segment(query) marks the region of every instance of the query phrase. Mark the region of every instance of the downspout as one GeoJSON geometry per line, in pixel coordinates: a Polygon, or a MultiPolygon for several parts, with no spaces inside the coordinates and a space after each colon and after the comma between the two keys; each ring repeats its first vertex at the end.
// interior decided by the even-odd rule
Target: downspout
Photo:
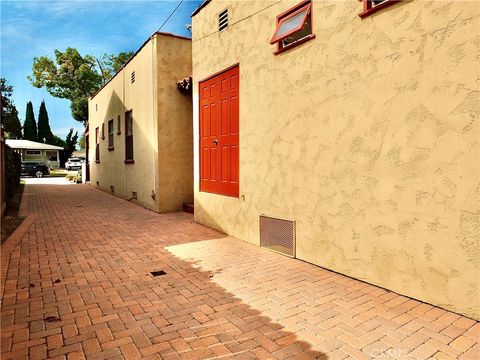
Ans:
{"type": "Polygon", "coordinates": [[[160,199],[158,195],[159,190],[158,187],[158,164],[159,160],[158,147],[158,104],[157,93],[158,77],[157,54],[158,38],[155,33],[152,37],[152,105],[153,106],[152,113],[153,141],[152,145],[154,177],[153,178],[153,187],[152,198],[156,204],[157,210],[160,211],[160,199]]]}

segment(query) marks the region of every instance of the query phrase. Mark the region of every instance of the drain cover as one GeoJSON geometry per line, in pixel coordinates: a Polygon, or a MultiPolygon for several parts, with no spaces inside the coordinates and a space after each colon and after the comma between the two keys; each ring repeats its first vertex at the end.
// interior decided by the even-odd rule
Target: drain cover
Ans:
{"type": "Polygon", "coordinates": [[[152,271],[151,273],[154,277],[164,275],[166,274],[166,272],[162,270],[157,270],[159,271],[152,271]]]}

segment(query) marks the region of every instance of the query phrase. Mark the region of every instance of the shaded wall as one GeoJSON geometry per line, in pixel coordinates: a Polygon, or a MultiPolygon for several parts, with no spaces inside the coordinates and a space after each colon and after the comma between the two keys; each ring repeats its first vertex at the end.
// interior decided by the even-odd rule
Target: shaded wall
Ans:
{"type": "Polygon", "coordinates": [[[157,87],[158,131],[159,157],[158,166],[159,208],[161,212],[168,211],[181,211],[183,203],[193,202],[193,144],[192,121],[192,99],[190,95],[181,94],[176,87],[177,81],[192,75],[192,67],[191,40],[165,36],[159,36],[157,50],[157,74],[158,78],[157,87]]]}
{"type": "Polygon", "coordinates": [[[470,1],[412,1],[391,6],[363,20],[358,17],[362,5],[355,1],[323,1],[313,3],[313,29],[316,39],[276,56],[269,42],[275,29],[276,16],[297,3],[290,1],[211,1],[193,20],[194,134],[195,167],[194,172],[195,220],[259,245],[259,215],[263,214],[297,221],[297,257],[307,261],[479,319],[480,223],[480,193],[478,99],[479,3],[470,1]],[[198,81],[236,63],[240,63],[240,199],[199,192],[198,119],[198,81]],[[229,8],[229,28],[218,33],[218,12],[229,8]]]}

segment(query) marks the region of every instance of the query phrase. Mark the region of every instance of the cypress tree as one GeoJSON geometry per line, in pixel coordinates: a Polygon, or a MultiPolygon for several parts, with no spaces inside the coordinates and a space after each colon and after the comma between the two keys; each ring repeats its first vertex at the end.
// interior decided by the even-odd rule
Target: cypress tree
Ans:
{"type": "Polygon", "coordinates": [[[22,127],[20,121],[18,117],[18,112],[15,106],[12,105],[8,110],[8,112],[6,111],[4,115],[5,120],[5,124],[4,125],[9,138],[12,139],[22,139],[22,127]]]}
{"type": "Polygon", "coordinates": [[[26,108],[26,113],[24,125],[24,139],[33,141],[37,141],[37,128],[36,124],[33,110],[33,106],[31,102],[28,102],[26,108]]]}
{"type": "Polygon", "coordinates": [[[43,143],[47,143],[51,144],[51,143],[53,139],[53,134],[50,127],[48,113],[44,102],[43,100],[40,106],[38,118],[38,141],[43,143]]]}

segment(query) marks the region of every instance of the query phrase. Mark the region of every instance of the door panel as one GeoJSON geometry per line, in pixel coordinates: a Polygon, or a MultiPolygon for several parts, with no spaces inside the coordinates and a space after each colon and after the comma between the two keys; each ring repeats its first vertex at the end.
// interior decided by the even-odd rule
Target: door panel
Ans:
{"type": "Polygon", "coordinates": [[[200,83],[200,173],[200,190],[203,191],[238,197],[239,189],[238,177],[239,173],[239,70],[238,66],[200,83]]]}

